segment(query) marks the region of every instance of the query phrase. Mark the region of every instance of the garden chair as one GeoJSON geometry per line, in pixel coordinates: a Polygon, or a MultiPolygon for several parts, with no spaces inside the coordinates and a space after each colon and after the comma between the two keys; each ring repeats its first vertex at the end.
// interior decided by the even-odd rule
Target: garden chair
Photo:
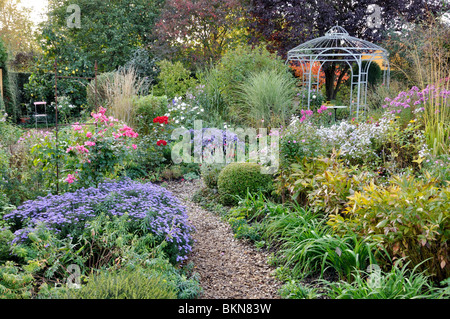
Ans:
{"type": "Polygon", "coordinates": [[[35,126],[37,130],[37,123],[39,122],[46,123],[47,128],[48,130],[48,122],[47,118],[48,118],[46,111],[46,106],[47,102],[41,101],[39,102],[34,102],[35,110],[35,115],[34,113],[35,121],[35,126]],[[43,110],[43,113],[39,113],[42,112],[43,110]]]}

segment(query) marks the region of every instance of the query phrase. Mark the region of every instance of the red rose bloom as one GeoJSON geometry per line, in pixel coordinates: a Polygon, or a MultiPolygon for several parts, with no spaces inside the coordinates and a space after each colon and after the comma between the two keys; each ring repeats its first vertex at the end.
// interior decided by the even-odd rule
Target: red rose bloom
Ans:
{"type": "Polygon", "coordinates": [[[164,145],[164,146],[168,144],[167,143],[165,140],[160,140],[158,141],[157,142],[158,147],[159,146],[164,145]]]}
{"type": "Polygon", "coordinates": [[[154,124],[155,123],[157,123],[157,122],[161,124],[168,124],[168,119],[170,119],[166,116],[159,116],[153,119],[154,124]]]}

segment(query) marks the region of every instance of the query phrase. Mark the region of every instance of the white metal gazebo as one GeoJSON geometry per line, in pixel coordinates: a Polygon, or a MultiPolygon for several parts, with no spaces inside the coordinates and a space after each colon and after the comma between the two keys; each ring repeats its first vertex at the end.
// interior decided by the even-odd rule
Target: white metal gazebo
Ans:
{"type": "MultiPolygon", "coordinates": [[[[351,115],[353,107],[356,108],[356,116],[358,116],[361,108],[365,108],[367,104],[367,96],[368,76],[370,64],[374,61],[379,64],[383,72],[383,84],[388,86],[390,74],[389,57],[388,51],[377,45],[367,41],[350,36],[346,30],[339,26],[334,26],[321,37],[306,42],[288,51],[286,63],[296,62],[301,66],[303,75],[301,81],[302,86],[308,89],[308,92],[319,89],[320,75],[323,66],[328,62],[332,62],[347,63],[349,66],[351,83],[349,107],[351,115]],[[316,72],[313,71],[314,65],[320,64],[316,72]],[[353,68],[356,64],[358,68],[353,68]]],[[[308,110],[311,104],[311,98],[309,93],[307,97],[308,110]]]]}

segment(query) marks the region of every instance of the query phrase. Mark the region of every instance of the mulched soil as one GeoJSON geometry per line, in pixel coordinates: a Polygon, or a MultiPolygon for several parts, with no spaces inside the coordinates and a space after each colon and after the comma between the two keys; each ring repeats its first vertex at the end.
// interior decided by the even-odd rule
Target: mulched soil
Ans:
{"type": "Polygon", "coordinates": [[[200,275],[200,283],[204,291],[199,299],[280,299],[278,291],[281,287],[282,283],[273,276],[274,268],[267,264],[268,252],[258,250],[248,243],[235,238],[230,226],[217,215],[202,208],[189,200],[196,191],[202,187],[202,180],[178,182],[180,181],[169,182],[167,188],[184,203],[187,208],[190,221],[196,230],[193,236],[195,241],[188,262],[194,263],[194,271],[200,275]]]}

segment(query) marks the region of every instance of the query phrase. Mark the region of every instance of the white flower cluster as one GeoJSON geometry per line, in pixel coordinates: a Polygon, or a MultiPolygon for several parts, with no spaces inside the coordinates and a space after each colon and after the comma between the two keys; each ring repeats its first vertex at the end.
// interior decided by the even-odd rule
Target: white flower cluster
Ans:
{"type": "MultiPolygon", "coordinates": [[[[183,101],[182,97],[175,97],[172,101],[168,108],[168,113],[164,115],[169,117],[173,120],[175,124],[179,124],[181,125],[186,124],[186,121],[192,121],[196,118],[200,116],[204,111],[204,109],[194,104],[194,106],[183,101]]],[[[192,101],[196,98],[191,98],[192,101]]]]}
{"type": "Polygon", "coordinates": [[[361,159],[376,155],[374,151],[373,144],[377,142],[382,143],[386,136],[389,130],[391,118],[387,116],[374,123],[373,122],[367,123],[352,124],[347,121],[343,121],[330,127],[322,127],[317,130],[317,134],[323,142],[341,150],[341,154],[352,157],[354,159],[361,159]]]}
{"type": "Polygon", "coordinates": [[[0,114],[0,122],[6,122],[7,116],[9,115],[6,113],[2,114],[1,112],[0,114]]]}

